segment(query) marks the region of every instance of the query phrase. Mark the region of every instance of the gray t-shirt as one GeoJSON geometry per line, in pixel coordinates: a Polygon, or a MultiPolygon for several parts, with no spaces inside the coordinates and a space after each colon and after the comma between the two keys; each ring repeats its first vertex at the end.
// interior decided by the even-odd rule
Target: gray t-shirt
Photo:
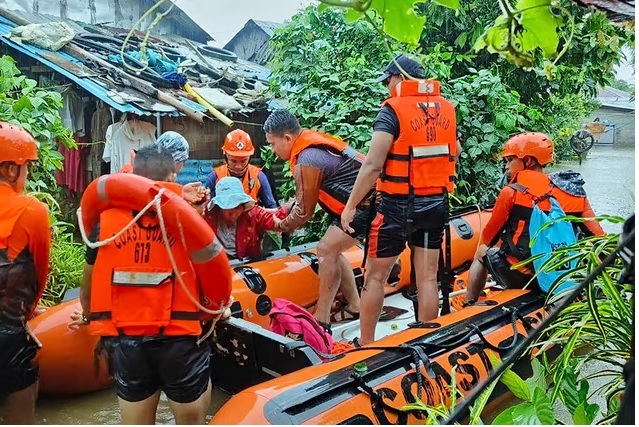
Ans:
{"type": "Polygon", "coordinates": [[[220,220],[217,227],[217,232],[216,234],[219,241],[223,246],[227,254],[227,255],[235,257],[237,256],[236,241],[236,224],[229,226],[225,222],[220,220]]]}
{"type": "Polygon", "coordinates": [[[303,150],[302,150],[297,159],[297,165],[301,165],[314,167],[320,170],[325,179],[329,178],[335,174],[339,168],[343,159],[341,155],[333,153],[326,149],[313,147],[309,147],[303,150]]]}

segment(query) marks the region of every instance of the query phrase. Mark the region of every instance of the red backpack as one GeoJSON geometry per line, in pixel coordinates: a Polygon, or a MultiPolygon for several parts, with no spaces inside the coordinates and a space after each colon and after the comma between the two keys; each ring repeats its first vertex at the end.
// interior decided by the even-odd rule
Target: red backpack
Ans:
{"type": "Polygon", "coordinates": [[[294,303],[281,298],[273,299],[273,305],[269,315],[270,317],[270,330],[278,334],[297,340],[303,341],[319,352],[329,354],[333,347],[333,339],[331,335],[322,328],[311,313],[294,303]]]}

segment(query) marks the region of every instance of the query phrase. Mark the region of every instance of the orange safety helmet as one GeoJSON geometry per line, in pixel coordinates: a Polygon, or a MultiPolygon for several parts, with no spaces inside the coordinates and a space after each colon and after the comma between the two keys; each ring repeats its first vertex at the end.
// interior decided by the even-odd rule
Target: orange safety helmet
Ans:
{"type": "Polygon", "coordinates": [[[552,162],[554,149],[552,140],[546,134],[538,132],[526,132],[515,136],[509,139],[504,145],[502,153],[502,157],[514,156],[522,160],[527,156],[535,158],[539,164],[543,166],[552,162]]]}
{"type": "Polygon", "coordinates": [[[38,160],[37,148],[37,144],[34,138],[25,130],[21,127],[17,125],[5,122],[0,122],[0,163],[5,162],[12,162],[18,165],[22,165],[28,161],[33,160],[38,160]]]}
{"type": "Polygon", "coordinates": [[[224,154],[239,157],[247,157],[254,154],[254,149],[251,138],[244,130],[237,129],[227,134],[222,149],[224,154]]]}

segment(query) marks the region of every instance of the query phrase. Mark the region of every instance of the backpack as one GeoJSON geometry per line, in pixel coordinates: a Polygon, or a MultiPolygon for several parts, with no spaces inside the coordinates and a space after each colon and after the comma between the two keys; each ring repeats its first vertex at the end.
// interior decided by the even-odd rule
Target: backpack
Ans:
{"type": "MultiPolygon", "coordinates": [[[[568,271],[576,268],[578,261],[575,259],[549,272],[542,271],[542,267],[554,251],[560,248],[572,245],[577,242],[575,232],[571,222],[566,220],[561,220],[565,213],[555,198],[550,196],[551,209],[547,214],[537,206],[537,201],[535,201],[529,225],[531,256],[542,255],[533,262],[539,286],[543,292],[548,293],[560,277],[568,271]]],[[[578,286],[575,281],[565,281],[554,289],[554,293],[560,293],[578,286]]]]}
{"type": "Polygon", "coordinates": [[[270,318],[270,330],[278,334],[297,340],[303,341],[319,352],[329,354],[333,347],[333,339],[331,335],[322,328],[311,313],[294,303],[284,299],[277,298],[273,300],[273,305],[269,314],[270,318]]]}

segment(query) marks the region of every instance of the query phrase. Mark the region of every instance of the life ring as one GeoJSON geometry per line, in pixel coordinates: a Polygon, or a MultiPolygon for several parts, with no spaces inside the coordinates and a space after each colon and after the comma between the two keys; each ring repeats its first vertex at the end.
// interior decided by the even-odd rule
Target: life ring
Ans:
{"type": "Polygon", "coordinates": [[[78,214],[84,231],[87,236],[97,224],[103,211],[113,208],[121,208],[140,211],[154,201],[156,197],[160,196],[161,214],[168,231],[177,236],[183,235],[194,270],[202,288],[207,290],[205,305],[207,311],[218,311],[229,305],[231,296],[232,282],[232,273],[227,256],[217,239],[213,231],[198,212],[178,195],[170,191],[164,191],[158,183],[138,175],[127,173],[117,173],[100,177],[89,184],[82,197],[78,214]]]}

